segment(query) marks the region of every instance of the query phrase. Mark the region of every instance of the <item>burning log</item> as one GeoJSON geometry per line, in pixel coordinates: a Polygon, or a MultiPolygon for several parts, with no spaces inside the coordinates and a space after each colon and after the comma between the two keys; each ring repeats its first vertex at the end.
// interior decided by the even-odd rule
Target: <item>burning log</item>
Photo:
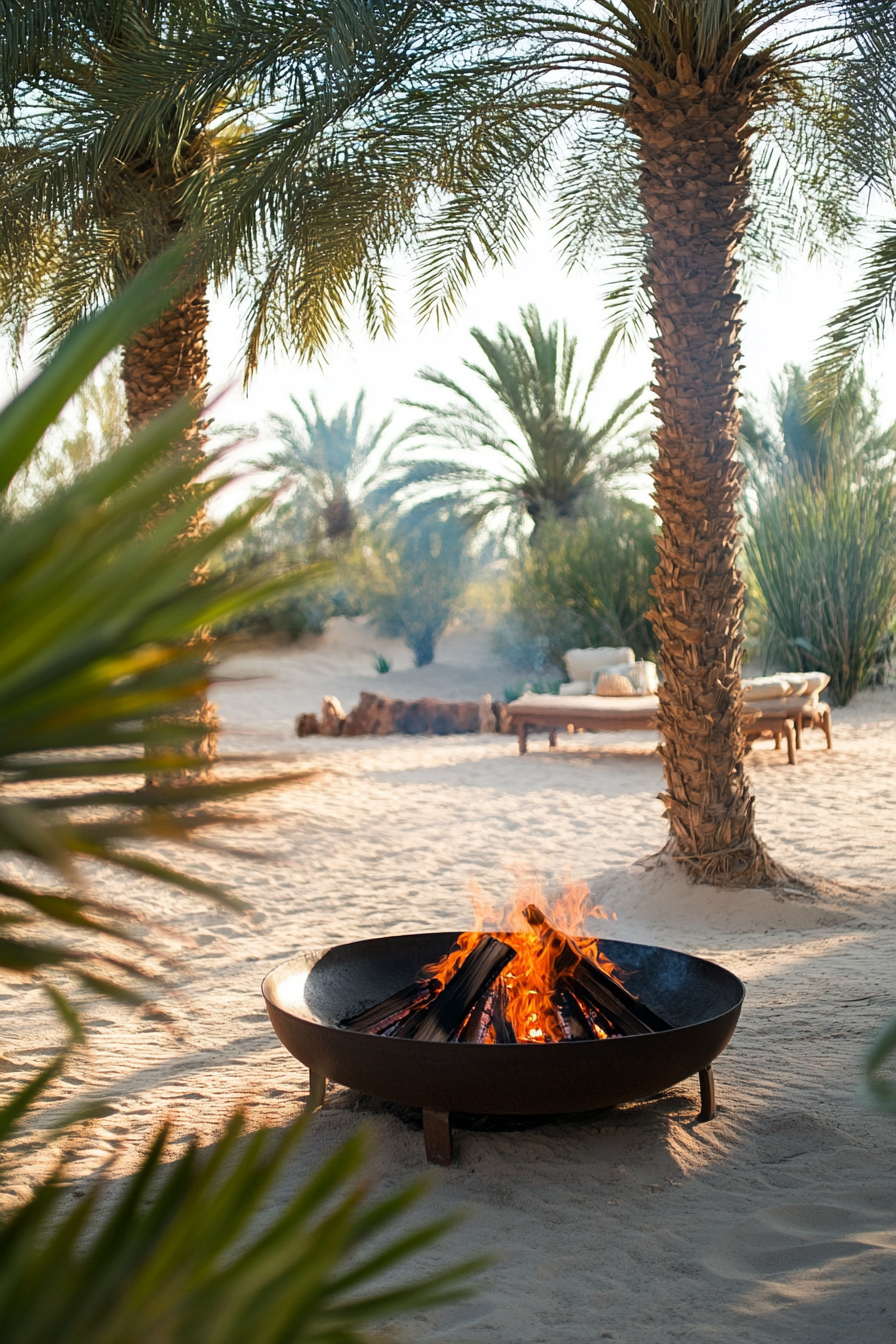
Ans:
{"type": "Polygon", "coordinates": [[[424,982],[418,981],[396,992],[377,1004],[351,1017],[342,1020],[339,1025],[344,1028],[378,1035],[390,1034],[409,1017],[428,1007],[439,991],[438,981],[431,980],[424,982]]]}
{"type": "Polygon", "coordinates": [[[573,1001],[584,1015],[593,1035],[598,1038],[611,1038],[626,1035],[619,1027],[606,1013],[592,1004],[584,995],[576,992],[578,987],[574,981],[567,979],[561,992],[573,1001]]]}
{"type": "Polygon", "coordinates": [[[408,1023],[394,1034],[404,1037],[410,1036],[419,1041],[449,1041],[457,1036],[480,998],[485,995],[506,965],[516,956],[515,951],[505,943],[486,935],[478,943],[427,1009],[420,1024],[408,1023]]]}
{"type": "MultiPolygon", "coordinates": [[[[561,988],[556,995],[555,1005],[557,1021],[565,1039],[571,1041],[599,1038],[599,1033],[592,1015],[587,1012],[569,989],[561,988]]],[[[603,1034],[610,1034],[605,1029],[603,1034]]]]}
{"type": "Polygon", "coordinates": [[[476,1004],[458,1039],[461,1043],[487,1043],[491,1029],[494,1044],[516,1044],[516,1036],[506,1013],[506,991],[500,982],[493,986],[476,1004]]]}
{"type": "Polygon", "coordinates": [[[627,1034],[647,1034],[668,1029],[670,1025],[640,1001],[593,961],[581,953],[572,941],[548,923],[543,913],[537,906],[527,905],[522,912],[530,926],[536,929],[545,943],[550,943],[555,953],[555,967],[558,977],[567,977],[574,986],[576,996],[607,1016],[627,1034]]]}

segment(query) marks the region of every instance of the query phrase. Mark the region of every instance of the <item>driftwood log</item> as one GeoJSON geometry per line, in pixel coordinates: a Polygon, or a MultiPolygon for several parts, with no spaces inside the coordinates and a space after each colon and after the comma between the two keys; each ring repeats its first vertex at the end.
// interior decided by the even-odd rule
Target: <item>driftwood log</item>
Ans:
{"type": "Polygon", "coordinates": [[[500,702],[492,702],[490,696],[485,696],[479,701],[450,701],[427,697],[416,700],[404,700],[361,691],[358,705],[347,714],[335,696],[324,696],[319,717],[311,712],[297,715],[295,723],[297,735],[353,736],[402,734],[417,735],[427,734],[442,735],[510,731],[510,726],[505,706],[500,702]]]}

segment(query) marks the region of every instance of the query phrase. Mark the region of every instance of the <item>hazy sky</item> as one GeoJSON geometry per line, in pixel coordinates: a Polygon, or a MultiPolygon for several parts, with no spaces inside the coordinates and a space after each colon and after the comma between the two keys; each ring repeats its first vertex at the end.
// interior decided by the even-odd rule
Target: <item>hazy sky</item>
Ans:
{"type": "MultiPolygon", "coordinates": [[[[407,262],[399,259],[394,271],[397,317],[395,338],[368,339],[360,320],[352,320],[350,338],[334,341],[325,359],[303,365],[285,356],[265,361],[245,394],[241,387],[239,315],[223,297],[212,302],[210,333],[212,390],[234,383],[214,412],[219,424],[263,426],[268,412],[290,413],[289,394],[305,399],[314,390],[329,414],[364,388],[369,426],[393,412],[397,428],[412,414],[395,405],[400,398],[419,396],[427,390],[414,376],[426,364],[459,378],[464,376],[461,361],[479,353],[468,332],[475,325],[491,334],[500,321],[516,325],[520,306],[535,302],[545,321],[564,320],[579,339],[582,367],[595,358],[609,329],[600,303],[601,279],[599,269],[566,272],[554,255],[547,226],[537,224],[534,236],[513,266],[490,270],[469,287],[464,305],[449,325],[438,328],[433,321],[421,328],[413,316],[411,273],[407,262]]],[[[766,273],[761,287],[749,292],[743,340],[744,389],[765,401],[770,383],[788,360],[808,365],[825,322],[842,302],[855,278],[857,253],[850,257],[813,264],[792,261],[778,274],[766,273]]],[[[592,403],[595,419],[650,376],[650,352],[646,338],[633,350],[616,352],[592,403]]],[[[865,367],[881,393],[885,418],[896,419],[896,381],[890,368],[896,336],[871,355],[865,367]]],[[[263,442],[241,448],[238,457],[248,461],[263,452],[263,442]]],[[[7,370],[5,394],[12,390],[12,374],[7,370]]]]}
{"type": "MultiPolygon", "coordinates": [[[[414,374],[427,364],[456,377],[465,376],[461,361],[480,353],[468,333],[474,325],[492,334],[499,322],[516,324],[520,306],[535,302],[545,321],[564,320],[579,339],[582,365],[595,358],[609,329],[600,302],[601,276],[598,270],[566,272],[554,255],[547,228],[539,227],[529,246],[512,267],[490,270],[470,286],[464,306],[449,325],[438,328],[433,321],[421,328],[413,315],[411,274],[406,262],[395,267],[397,326],[395,338],[368,338],[360,321],[353,321],[350,337],[333,343],[324,360],[302,365],[286,357],[266,361],[245,394],[239,386],[232,389],[216,413],[221,422],[262,425],[268,411],[290,412],[289,395],[304,399],[313,390],[328,414],[366,390],[367,423],[374,424],[392,411],[399,426],[411,413],[395,405],[403,397],[419,396],[427,391],[414,374]]],[[[786,361],[810,365],[814,346],[826,322],[847,295],[856,273],[856,256],[813,264],[793,261],[778,274],[768,273],[749,295],[743,339],[743,388],[763,400],[767,398],[770,378],[777,376],[786,361]]],[[[645,337],[634,350],[616,352],[593,401],[595,418],[650,376],[650,350],[645,337]]],[[[212,308],[211,339],[212,378],[216,385],[240,377],[237,313],[221,299],[212,308]]],[[[896,382],[887,365],[893,342],[872,353],[865,367],[881,393],[885,417],[896,420],[896,382]]]]}

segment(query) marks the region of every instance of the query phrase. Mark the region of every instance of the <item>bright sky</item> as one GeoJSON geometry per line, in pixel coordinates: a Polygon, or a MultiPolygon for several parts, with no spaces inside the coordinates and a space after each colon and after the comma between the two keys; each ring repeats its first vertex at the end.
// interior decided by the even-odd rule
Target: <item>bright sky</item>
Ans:
{"type": "MultiPolygon", "coordinates": [[[[410,264],[400,258],[394,272],[397,317],[395,338],[368,338],[359,319],[352,322],[350,337],[333,343],[325,360],[303,365],[285,356],[265,361],[246,393],[241,390],[239,316],[223,297],[213,301],[209,336],[213,390],[233,384],[214,412],[219,424],[262,427],[270,411],[291,414],[290,393],[304,400],[314,390],[327,414],[365,389],[368,426],[394,412],[397,427],[412,414],[396,405],[400,398],[418,396],[427,389],[414,378],[417,370],[428,364],[459,378],[466,376],[460,362],[479,353],[468,332],[474,325],[492,333],[500,321],[516,326],[520,306],[535,302],[545,321],[566,320],[571,332],[579,337],[582,368],[595,358],[609,330],[600,304],[601,278],[599,271],[566,273],[554,254],[547,225],[541,222],[513,266],[488,271],[468,291],[465,304],[451,323],[439,329],[433,321],[421,328],[413,316],[410,264]]],[[[770,381],[788,360],[808,366],[825,322],[846,297],[856,276],[857,252],[838,263],[830,259],[818,264],[792,262],[779,274],[766,274],[762,287],[749,295],[743,339],[744,389],[765,401],[770,381]]],[[[616,352],[592,403],[596,420],[626,394],[650,378],[650,352],[646,338],[633,350],[616,352]]],[[[896,332],[887,345],[872,353],[865,367],[881,394],[885,420],[896,420],[896,379],[888,374],[896,332]]],[[[263,453],[265,439],[240,449],[239,457],[247,462],[263,453]]],[[[8,370],[0,396],[12,392],[12,375],[8,370]]]]}
{"type": "MultiPolygon", "coordinates": [[[[433,366],[474,386],[475,380],[462,369],[461,360],[480,354],[468,331],[475,325],[492,334],[500,321],[516,326],[520,306],[535,302],[544,320],[566,320],[571,333],[578,336],[583,369],[596,357],[609,329],[600,303],[601,277],[599,271],[566,273],[553,252],[547,225],[538,226],[529,246],[512,267],[490,270],[468,289],[465,305],[448,325],[439,328],[433,321],[421,328],[414,317],[411,270],[405,261],[395,269],[396,337],[369,339],[360,320],[352,322],[351,337],[334,343],[323,360],[303,365],[286,357],[266,361],[245,394],[239,385],[230,390],[216,414],[220,422],[261,426],[269,411],[290,414],[289,395],[305,399],[314,390],[325,412],[332,413],[365,388],[367,424],[372,425],[393,411],[398,426],[412,414],[396,405],[400,398],[419,396],[428,389],[414,377],[420,367],[433,366]]],[[[856,276],[857,253],[838,262],[831,259],[815,264],[797,261],[763,278],[762,287],[749,294],[743,338],[744,389],[765,401],[771,380],[788,360],[808,366],[825,323],[845,299],[856,276]]],[[[634,350],[616,352],[593,400],[595,419],[650,376],[650,352],[646,336],[634,350]]],[[[223,299],[212,307],[210,346],[213,382],[218,385],[240,378],[236,314],[223,299]]],[[[889,345],[873,352],[865,367],[882,396],[884,419],[896,420],[896,380],[886,375],[896,333],[889,345]]],[[[261,449],[256,445],[244,455],[257,456],[261,449]]]]}

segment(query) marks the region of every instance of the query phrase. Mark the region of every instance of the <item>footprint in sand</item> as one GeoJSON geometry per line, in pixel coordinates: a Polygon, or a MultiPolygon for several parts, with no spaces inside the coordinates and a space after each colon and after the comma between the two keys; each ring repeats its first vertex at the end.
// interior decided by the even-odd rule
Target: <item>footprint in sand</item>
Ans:
{"type": "Polygon", "coordinates": [[[773,1206],[737,1223],[721,1235],[704,1261],[705,1266],[722,1278],[755,1281],[777,1280],[787,1276],[840,1277],[839,1270],[852,1280],[883,1270],[892,1273],[896,1239],[896,1211],[856,1205],[792,1203],[773,1206]]]}

